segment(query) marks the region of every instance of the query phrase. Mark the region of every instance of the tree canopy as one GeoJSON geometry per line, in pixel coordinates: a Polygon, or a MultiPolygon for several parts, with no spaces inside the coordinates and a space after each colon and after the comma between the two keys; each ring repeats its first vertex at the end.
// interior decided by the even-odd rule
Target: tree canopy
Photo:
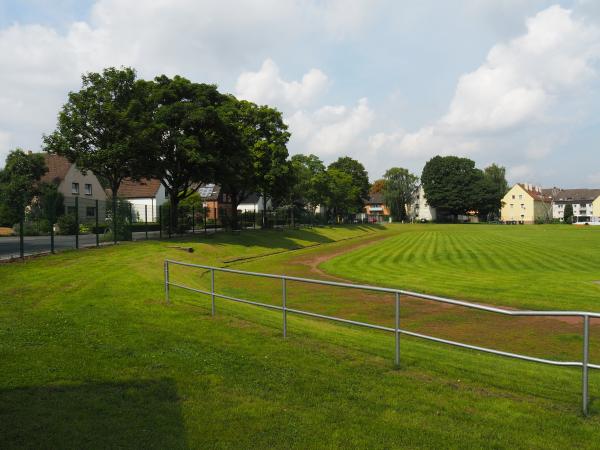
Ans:
{"type": "Polygon", "coordinates": [[[150,98],[146,89],[147,84],[136,80],[136,72],[130,68],[107,68],[101,73],[92,72],[82,76],[82,90],[68,93],[68,100],[59,113],[57,128],[51,135],[44,137],[45,151],[62,155],[76,164],[83,171],[91,171],[116,194],[121,183],[126,177],[135,177],[147,171],[148,158],[146,153],[152,136],[151,110],[148,105],[150,98]]]}
{"type": "Polygon", "coordinates": [[[410,205],[413,201],[415,193],[418,188],[419,178],[405,169],[396,167],[387,170],[384,176],[384,182],[382,191],[385,202],[388,207],[393,218],[396,220],[404,221],[407,217],[407,205],[410,205]]]}
{"type": "Polygon", "coordinates": [[[22,149],[15,149],[9,153],[6,159],[5,166],[0,172],[0,217],[2,222],[8,225],[11,225],[21,220],[25,213],[25,209],[40,191],[40,185],[39,180],[48,171],[42,154],[25,153],[22,149]]]}

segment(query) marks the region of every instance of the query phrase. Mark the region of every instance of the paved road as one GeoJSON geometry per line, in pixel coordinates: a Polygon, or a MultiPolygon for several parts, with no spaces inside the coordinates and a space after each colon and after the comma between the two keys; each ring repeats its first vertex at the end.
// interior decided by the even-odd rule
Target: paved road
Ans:
{"type": "MultiPolygon", "coordinates": [[[[25,255],[29,255],[50,252],[50,236],[26,236],[24,239],[24,249],[25,255]]],[[[19,237],[14,236],[8,237],[0,237],[0,259],[8,259],[20,256],[19,241],[19,237]]],[[[64,236],[55,236],[55,250],[58,251],[68,249],[75,249],[75,244],[76,240],[74,235],[64,236]]],[[[93,234],[79,235],[79,244],[80,248],[88,247],[96,245],[96,236],[93,234]]],[[[133,234],[133,240],[138,240],[145,239],[145,232],[137,232],[133,234]]],[[[158,238],[159,232],[149,232],[149,238],[158,238]]]]}

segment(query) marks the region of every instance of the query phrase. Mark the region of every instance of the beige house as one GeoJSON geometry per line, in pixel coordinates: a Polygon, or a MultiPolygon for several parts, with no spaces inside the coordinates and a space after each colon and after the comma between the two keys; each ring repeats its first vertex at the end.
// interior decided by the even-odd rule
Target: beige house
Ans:
{"type": "Polygon", "coordinates": [[[543,193],[541,188],[530,184],[518,183],[513,186],[503,198],[503,205],[501,211],[501,221],[512,223],[533,224],[538,220],[549,220],[552,216],[552,199],[543,193]]]}
{"type": "Polygon", "coordinates": [[[81,219],[86,219],[90,220],[96,217],[96,200],[98,200],[98,213],[103,219],[104,217],[106,194],[96,176],[91,171],[84,174],[72,163],[62,156],[44,153],[44,158],[48,171],[41,179],[42,182],[55,184],[63,195],[64,199],[66,213],[75,213],[75,198],[78,198],[78,214],[81,219]]]}

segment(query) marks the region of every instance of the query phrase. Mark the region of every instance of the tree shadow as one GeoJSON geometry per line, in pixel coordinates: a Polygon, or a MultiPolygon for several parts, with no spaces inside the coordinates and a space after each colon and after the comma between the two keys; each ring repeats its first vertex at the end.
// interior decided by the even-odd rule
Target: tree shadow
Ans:
{"type": "MultiPolygon", "coordinates": [[[[201,233],[194,235],[187,235],[173,239],[173,241],[188,242],[195,240],[202,242],[209,242],[213,245],[218,246],[224,246],[233,244],[248,247],[283,248],[298,248],[298,240],[321,244],[332,243],[338,241],[318,232],[319,226],[313,228],[297,228],[293,229],[285,228],[260,230],[228,231],[222,231],[205,235],[201,233]]],[[[367,234],[372,232],[386,230],[385,226],[378,224],[357,224],[348,226],[349,225],[339,227],[349,227],[367,234]]]]}
{"type": "Polygon", "coordinates": [[[175,383],[168,379],[106,383],[89,383],[74,385],[28,387],[0,390],[0,448],[188,448],[187,439],[175,383]]]}

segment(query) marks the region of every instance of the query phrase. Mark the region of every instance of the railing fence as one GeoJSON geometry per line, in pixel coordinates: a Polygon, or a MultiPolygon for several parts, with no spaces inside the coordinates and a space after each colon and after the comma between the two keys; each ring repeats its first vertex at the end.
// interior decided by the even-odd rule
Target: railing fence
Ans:
{"type": "Polygon", "coordinates": [[[576,311],[552,311],[510,310],[436,296],[398,289],[312,279],[289,276],[253,272],[195,264],[166,259],[164,265],[165,301],[170,304],[170,286],[172,286],[210,296],[211,300],[211,314],[215,316],[215,299],[219,298],[269,309],[282,311],[283,336],[287,338],[287,314],[290,313],[370,328],[394,333],[395,366],[400,367],[400,334],[459,347],[527,361],[565,367],[582,367],[582,412],[586,417],[589,412],[589,369],[600,369],[600,365],[589,363],[589,340],[590,318],[600,318],[600,313],[576,311]],[[583,345],[581,361],[559,361],[497,350],[436,337],[400,329],[400,308],[402,295],[510,316],[581,317],[583,320],[583,345]],[[395,294],[394,310],[395,324],[394,328],[291,308],[287,306],[288,281],[395,294]],[[282,280],[282,302],[281,306],[232,297],[215,291],[215,272],[238,274],[263,278],[278,279],[282,280]],[[210,291],[195,288],[179,283],[171,281],[169,271],[170,264],[206,270],[210,271],[210,291]]]}

